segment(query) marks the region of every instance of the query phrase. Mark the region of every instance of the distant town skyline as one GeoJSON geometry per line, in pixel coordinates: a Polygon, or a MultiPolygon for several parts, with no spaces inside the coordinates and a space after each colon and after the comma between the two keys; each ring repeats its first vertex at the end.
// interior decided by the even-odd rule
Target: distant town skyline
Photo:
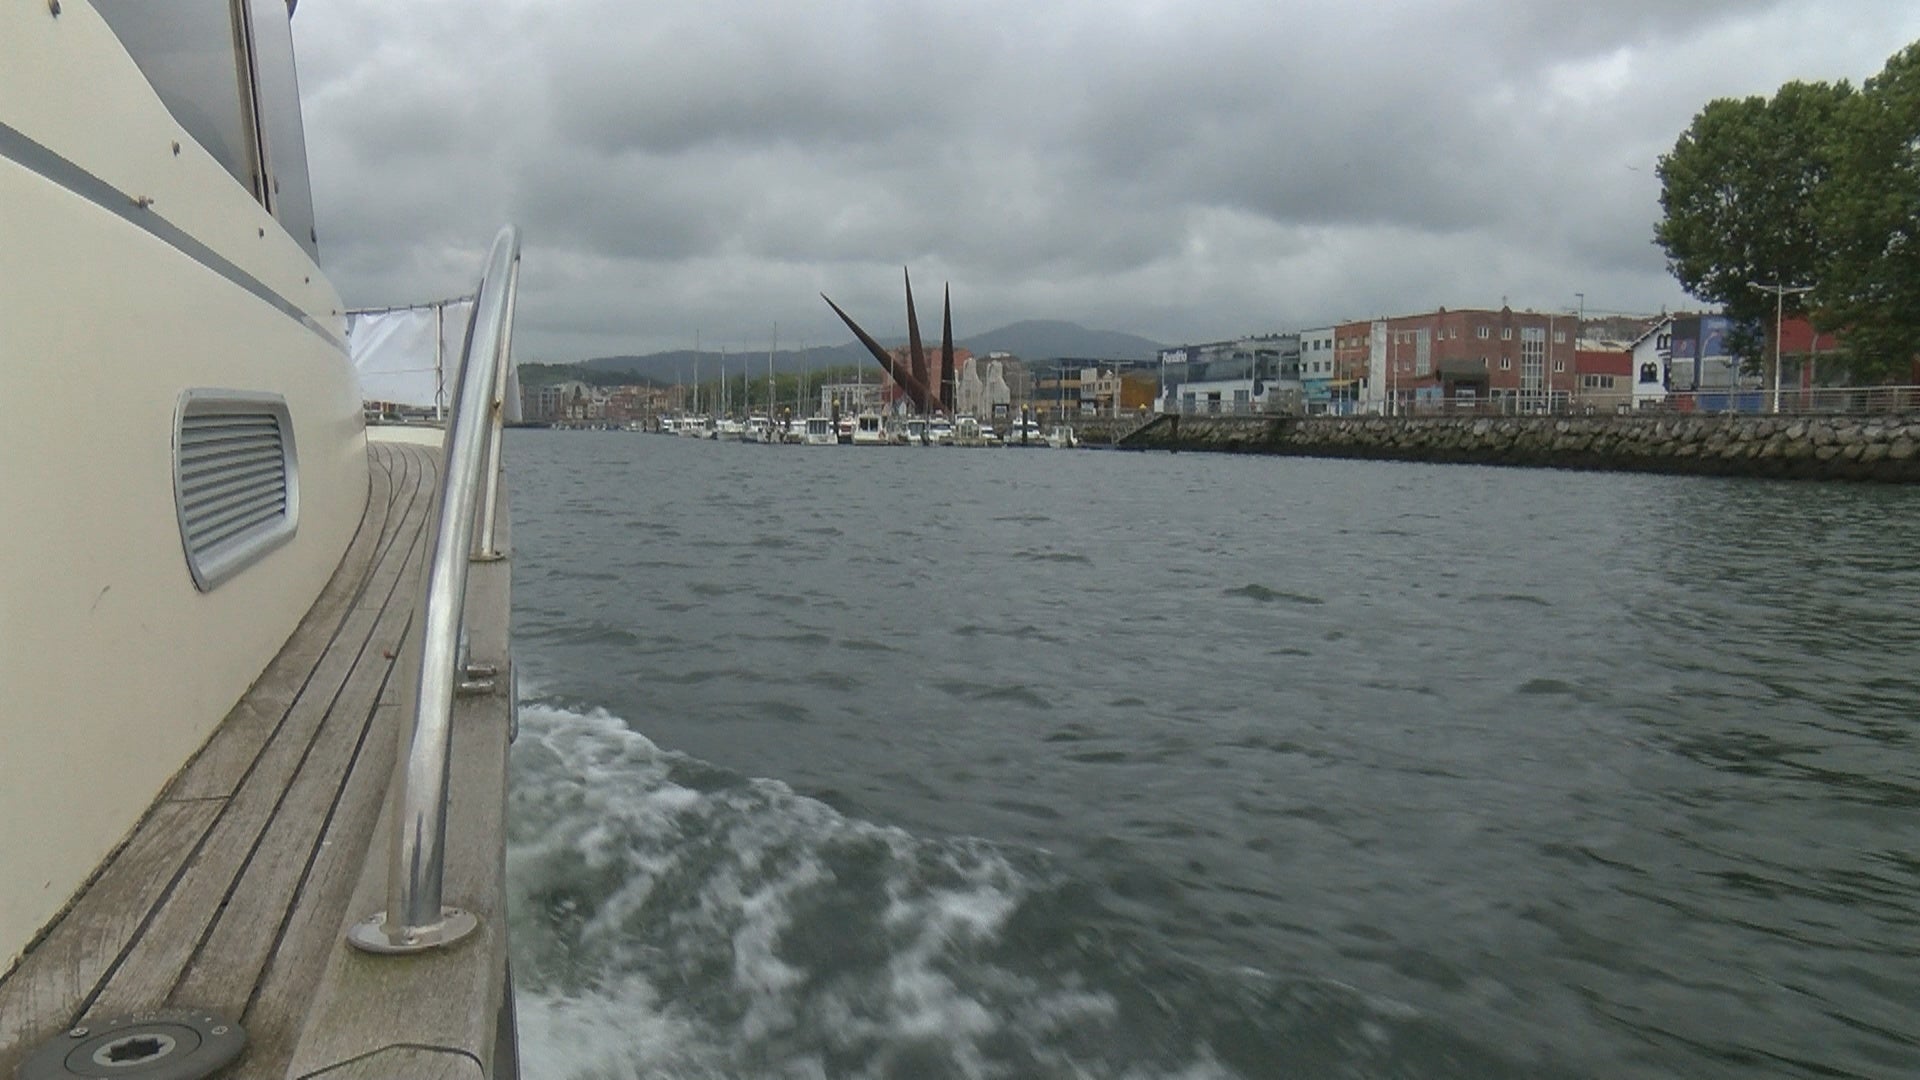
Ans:
{"type": "Polygon", "coordinates": [[[801,7],[744,1],[472,5],[331,0],[300,7],[295,19],[323,264],[350,306],[416,301],[467,290],[497,225],[522,224],[526,252],[516,338],[524,358],[558,362],[686,348],[766,349],[777,325],[782,347],[842,343],[848,335],[816,297],[827,291],[883,338],[904,332],[898,272],[909,263],[927,295],[951,282],[958,338],[1030,318],[1061,319],[1172,344],[1450,306],[1573,310],[1642,312],[1697,307],[1669,277],[1651,234],[1659,213],[1655,162],[1710,99],[1771,93],[1789,79],[1863,81],[1920,32],[1920,8],[1890,1],[1710,0],[1589,5],[1423,0],[1380,4],[1201,2],[1185,5],[844,0],[801,7]]]}

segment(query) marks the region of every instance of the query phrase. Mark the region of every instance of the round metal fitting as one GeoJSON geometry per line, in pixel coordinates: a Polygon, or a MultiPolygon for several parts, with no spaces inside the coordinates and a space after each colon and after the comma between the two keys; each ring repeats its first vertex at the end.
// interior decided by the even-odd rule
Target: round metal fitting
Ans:
{"type": "Polygon", "coordinates": [[[109,1019],[76,1027],[37,1048],[18,1068],[17,1080],[70,1080],[74,1078],[134,1078],[138,1080],[197,1080],[211,1075],[237,1059],[246,1044],[245,1030],[209,1011],[185,1009],[165,1010],[109,1019]]]}
{"type": "Polygon", "coordinates": [[[394,927],[389,925],[387,914],[383,912],[359,921],[348,931],[347,938],[350,944],[366,952],[388,955],[410,954],[425,951],[457,941],[478,927],[477,917],[464,909],[453,907],[442,907],[440,921],[417,927],[394,927]]]}

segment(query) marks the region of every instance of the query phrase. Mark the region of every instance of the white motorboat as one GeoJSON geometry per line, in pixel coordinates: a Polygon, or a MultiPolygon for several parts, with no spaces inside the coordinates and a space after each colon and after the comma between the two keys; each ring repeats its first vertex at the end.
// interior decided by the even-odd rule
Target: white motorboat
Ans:
{"type": "Polygon", "coordinates": [[[963,414],[955,417],[952,432],[953,443],[958,446],[973,447],[986,445],[986,433],[976,417],[963,414]]]}
{"type": "Polygon", "coordinates": [[[487,255],[445,426],[368,427],[348,348],[345,306],[319,267],[287,5],[276,0],[171,3],[0,2],[0,365],[16,388],[63,387],[85,396],[87,423],[32,391],[0,396],[0,460],[16,465],[0,489],[0,685],[6,688],[0,854],[0,1076],[207,1076],[241,1056],[245,1076],[514,1075],[517,1070],[506,953],[503,854],[506,747],[514,709],[507,645],[509,574],[499,426],[511,369],[508,341],[519,266],[518,233],[505,229],[487,255]]]}
{"type": "Polygon", "coordinates": [[[1046,446],[1045,436],[1037,421],[1029,420],[1014,420],[1002,442],[1008,446],[1046,446]]]}
{"type": "Polygon", "coordinates": [[[852,441],[853,445],[886,445],[889,441],[885,431],[882,416],[877,412],[863,411],[854,418],[852,441]]]}
{"type": "Polygon", "coordinates": [[[830,417],[816,415],[806,419],[803,438],[804,444],[810,446],[828,446],[837,445],[839,440],[830,417]]]}

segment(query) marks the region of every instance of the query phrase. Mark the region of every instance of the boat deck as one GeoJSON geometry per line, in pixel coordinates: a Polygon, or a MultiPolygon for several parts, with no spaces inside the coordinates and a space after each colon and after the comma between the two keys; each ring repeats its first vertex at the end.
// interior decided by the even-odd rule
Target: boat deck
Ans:
{"type": "MultiPolygon", "coordinates": [[[[8,1076],[47,1039],[72,1039],[75,1046],[117,1017],[173,1009],[209,1010],[245,1028],[247,1049],[221,1077],[490,1076],[500,1040],[511,1038],[510,997],[506,994],[502,847],[506,748],[512,711],[505,656],[509,562],[475,563],[468,583],[468,624],[473,657],[499,660],[502,687],[455,704],[446,899],[479,915],[482,929],[451,947],[415,957],[371,957],[344,944],[344,928],[386,906],[386,810],[401,715],[402,655],[412,622],[437,487],[438,449],[370,441],[371,481],[364,519],[338,570],[277,657],[72,904],[0,981],[0,1076],[8,1076]]],[[[505,549],[505,500],[497,524],[505,549]]]]}

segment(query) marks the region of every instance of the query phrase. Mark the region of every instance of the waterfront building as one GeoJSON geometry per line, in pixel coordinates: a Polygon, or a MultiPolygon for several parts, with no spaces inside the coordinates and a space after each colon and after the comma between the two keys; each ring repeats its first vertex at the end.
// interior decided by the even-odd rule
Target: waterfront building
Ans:
{"type": "Polygon", "coordinates": [[[526,420],[542,422],[584,422],[603,419],[606,406],[606,395],[601,389],[583,382],[569,380],[523,391],[522,412],[526,420]]]}
{"type": "Polygon", "coordinates": [[[1634,389],[1634,367],[1633,354],[1628,342],[1582,339],[1576,342],[1574,371],[1575,385],[1572,391],[1572,400],[1575,410],[1591,413],[1625,411],[1633,407],[1634,389]]]}
{"type": "Polygon", "coordinates": [[[1163,395],[1160,408],[1191,413],[1296,412],[1300,409],[1301,393],[1300,370],[1301,360],[1300,335],[1276,333],[1161,350],[1159,358],[1163,395]]]}
{"type": "Polygon", "coordinates": [[[1692,393],[1692,406],[1703,411],[1760,411],[1763,406],[1759,375],[1743,372],[1741,359],[1732,352],[1731,338],[1735,323],[1729,317],[1716,314],[1675,315],[1672,321],[1668,390],[1677,393],[1692,393]]]}
{"type": "Polygon", "coordinates": [[[1335,377],[1333,385],[1343,395],[1348,404],[1347,412],[1381,413],[1386,411],[1386,337],[1384,321],[1365,320],[1340,323],[1333,328],[1335,377]]]}
{"type": "Polygon", "coordinates": [[[1576,317],[1565,313],[1517,311],[1505,306],[1500,309],[1440,309],[1430,312],[1343,323],[1333,327],[1335,386],[1351,390],[1357,412],[1400,414],[1490,403],[1502,412],[1535,412],[1568,407],[1575,383],[1573,369],[1576,317]]]}
{"type": "Polygon", "coordinates": [[[884,401],[883,385],[879,383],[856,382],[823,384],[819,387],[819,415],[835,415],[852,416],[864,411],[880,411],[884,401]]]}
{"type": "Polygon", "coordinates": [[[1662,316],[1629,344],[1630,363],[1634,378],[1632,404],[1635,409],[1656,407],[1664,403],[1667,397],[1671,360],[1672,316],[1662,316]]]}
{"type": "Polygon", "coordinates": [[[1304,411],[1308,414],[1351,411],[1352,395],[1335,393],[1337,379],[1334,361],[1335,327],[1327,326],[1300,331],[1299,336],[1299,377],[1304,411]]]}
{"type": "MultiPolygon", "coordinates": [[[[1818,332],[1805,317],[1796,316],[1787,318],[1780,325],[1780,347],[1782,370],[1782,385],[1807,389],[1819,385],[1819,365],[1821,356],[1831,356],[1839,352],[1842,345],[1838,334],[1818,332]]],[[[1920,371],[1916,371],[1913,376],[1920,376],[1920,371]]]]}

